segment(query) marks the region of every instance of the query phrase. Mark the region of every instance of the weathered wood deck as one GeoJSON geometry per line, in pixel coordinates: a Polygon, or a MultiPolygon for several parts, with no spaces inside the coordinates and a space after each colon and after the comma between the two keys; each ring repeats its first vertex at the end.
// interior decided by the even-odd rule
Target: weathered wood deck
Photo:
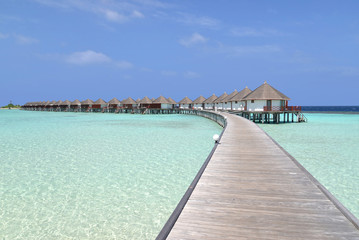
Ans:
{"type": "Polygon", "coordinates": [[[313,180],[304,170],[258,127],[247,119],[228,114],[221,113],[227,117],[227,128],[212,158],[167,239],[307,239],[359,239],[359,231],[357,227],[357,219],[351,219],[346,217],[345,209],[340,210],[335,206],[339,204],[322,192],[315,179],[313,180]]]}

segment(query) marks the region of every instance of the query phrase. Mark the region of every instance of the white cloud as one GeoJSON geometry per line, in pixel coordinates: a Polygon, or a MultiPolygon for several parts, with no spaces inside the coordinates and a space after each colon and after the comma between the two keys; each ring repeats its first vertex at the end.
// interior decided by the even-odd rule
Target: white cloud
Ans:
{"type": "Polygon", "coordinates": [[[231,32],[234,36],[243,37],[256,37],[275,36],[284,36],[285,34],[277,30],[273,29],[268,29],[270,28],[264,29],[258,29],[247,27],[243,27],[241,28],[235,28],[231,30],[231,32]]]}
{"type": "Polygon", "coordinates": [[[9,35],[7,34],[0,33],[0,39],[5,39],[9,37],[9,35]]]}
{"type": "Polygon", "coordinates": [[[118,12],[110,10],[102,10],[103,13],[106,19],[113,22],[122,23],[128,20],[128,18],[123,15],[118,13],[118,12]]]}
{"type": "Polygon", "coordinates": [[[176,76],[177,74],[178,73],[174,71],[164,70],[162,72],[161,70],[161,75],[170,77],[171,76],[176,76]]]}
{"type": "Polygon", "coordinates": [[[86,12],[97,15],[105,19],[110,22],[120,23],[124,23],[129,21],[132,19],[140,19],[145,17],[141,9],[146,10],[153,8],[165,8],[167,4],[161,4],[161,1],[134,0],[128,1],[124,0],[120,1],[110,0],[32,0],[38,3],[51,7],[62,9],[70,10],[74,10],[86,12]]]}
{"type": "Polygon", "coordinates": [[[132,17],[135,18],[144,18],[144,15],[140,12],[136,10],[135,9],[132,13],[132,17]]]}
{"type": "Polygon", "coordinates": [[[196,44],[204,43],[208,40],[207,39],[198,33],[194,33],[193,35],[192,33],[192,36],[180,40],[179,43],[184,46],[189,47],[196,44]]]}
{"type": "Polygon", "coordinates": [[[197,78],[201,76],[197,73],[192,71],[187,71],[183,74],[185,78],[186,78],[192,79],[197,78]]]}
{"type": "Polygon", "coordinates": [[[121,69],[129,69],[133,68],[133,64],[127,61],[119,61],[115,63],[116,66],[121,69]]]}
{"type": "Polygon", "coordinates": [[[216,19],[204,16],[202,16],[200,17],[185,13],[180,12],[179,15],[179,17],[177,19],[178,22],[183,23],[189,25],[195,25],[204,27],[209,28],[218,28],[220,25],[220,21],[216,19]]]}
{"type": "Polygon", "coordinates": [[[113,61],[109,57],[102,53],[97,52],[90,50],[86,50],[88,51],[81,52],[77,52],[70,54],[67,58],[66,56],[66,61],[69,63],[79,65],[93,64],[96,63],[107,63],[113,61]]]}
{"type": "Polygon", "coordinates": [[[31,37],[27,37],[22,35],[15,34],[14,37],[17,43],[22,45],[33,44],[39,42],[37,39],[31,37]]]}

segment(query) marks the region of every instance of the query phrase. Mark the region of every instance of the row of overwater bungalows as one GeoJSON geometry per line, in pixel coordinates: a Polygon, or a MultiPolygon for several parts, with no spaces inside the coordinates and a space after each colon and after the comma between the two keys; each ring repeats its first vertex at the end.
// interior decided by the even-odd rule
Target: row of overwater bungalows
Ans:
{"type": "Polygon", "coordinates": [[[266,82],[259,87],[253,91],[252,91],[247,87],[240,91],[236,90],[230,94],[224,93],[218,97],[214,94],[207,98],[201,96],[192,101],[192,100],[187,97],[178,102],[174,101],[171,97],[167,98],[161,96],[156,99],[150,99],[147,96],[141,99],[135,100],[130,97],[121,101],[115,98],[106,103],[103,99],[99,99],[95,102],[89,99],[87,99],[81,102],[79,100],[69,101],[68,100],[62,101],[30,102],[27,103],[21,108],[29,110],[52,111],[92,112],[117,112],[121,109],[172,109],[176,108],[185,109],[225,110],[238,111],[287,111],[285,110],[294,111],[301,110],[297,107],[289,107],[288,104],[289,98],[285,95],[274,88],[266,82]]]}

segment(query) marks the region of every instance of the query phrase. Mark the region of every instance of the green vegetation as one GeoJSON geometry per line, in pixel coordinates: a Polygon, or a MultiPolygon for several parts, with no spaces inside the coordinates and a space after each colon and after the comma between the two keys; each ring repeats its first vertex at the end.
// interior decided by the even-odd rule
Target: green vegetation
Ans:
{"type": "Polygon", "coordinates": [[[7,105],[0,108],[19,108],[22,106],[18,105],[15,105],[11,103],[7,105]]]}

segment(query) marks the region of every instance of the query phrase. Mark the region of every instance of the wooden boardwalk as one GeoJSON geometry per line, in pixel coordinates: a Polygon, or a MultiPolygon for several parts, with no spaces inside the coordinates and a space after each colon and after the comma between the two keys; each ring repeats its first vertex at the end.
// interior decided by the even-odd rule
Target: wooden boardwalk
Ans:
{"type": "Polygon", "coordinates": [[[167,239],[299,239],[359,239],[358,221],[354,218],[350,219],[350,213],[338,209],[335,199],[331,200],[323,192],[317,182],[309,175],[269,137],[258,127],[253,123],[241,117],[223,113],[227,118],[227,128],[212,158],[167,239]],[[349,218],[344,215],[349,214],[349,218]]]}

